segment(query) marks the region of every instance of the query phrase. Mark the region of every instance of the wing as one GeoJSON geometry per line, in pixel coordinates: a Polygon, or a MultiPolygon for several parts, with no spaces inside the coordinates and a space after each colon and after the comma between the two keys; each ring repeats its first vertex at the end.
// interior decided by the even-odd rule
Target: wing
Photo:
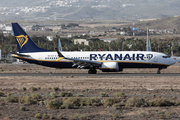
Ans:
{"type": "Polygon", "coordinates": [[[90,67],[91,68],[96,67],[100,67],[102,63],[100,62],[88,60],[76,59],[72,58],[64,57],[60,51],[56,48],[56,50],[58,54],[60,59],[63,59],[61,58],[73,61],[74,64],[71,66],[73,67],[77,66],[77,68],[89,68],[90,67]]]}

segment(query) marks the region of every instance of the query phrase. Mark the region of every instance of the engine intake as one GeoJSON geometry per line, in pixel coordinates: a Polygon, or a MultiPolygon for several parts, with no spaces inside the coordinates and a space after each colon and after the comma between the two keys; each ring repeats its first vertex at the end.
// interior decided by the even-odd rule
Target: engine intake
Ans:
{"type": "Polygon", "coordinates": [[[101,68],[99,68],[103,71],[101,72],[115,72],[122,71],[122,69],[119,70],[119,66],[117,62],[104,62],[101,66],[101,68]]]}

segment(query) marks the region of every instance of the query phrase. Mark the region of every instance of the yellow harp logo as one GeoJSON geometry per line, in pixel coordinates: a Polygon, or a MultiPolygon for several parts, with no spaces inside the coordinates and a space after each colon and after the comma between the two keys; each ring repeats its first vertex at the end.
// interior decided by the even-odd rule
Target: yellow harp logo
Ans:
{"type": "Polygon", "coordinates": [[[17,41],[18,41],[20,48],[21,49],[28,41],[28,36],[26,35],[27,36],[21,35],[17,36],[15,36],[17,41]]]}

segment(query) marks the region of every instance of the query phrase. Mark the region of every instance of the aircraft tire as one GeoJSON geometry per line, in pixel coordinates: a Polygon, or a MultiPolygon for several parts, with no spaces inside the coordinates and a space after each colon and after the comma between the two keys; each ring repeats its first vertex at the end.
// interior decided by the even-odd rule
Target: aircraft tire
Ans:
{"type": "Polygon", "coordinates": [[[96,74],[97,72],[97,70],[90,70],[89,69],[88,74],[96,74]]]}
{"type": "Polygon", "coordinates": [[[161,73],[159,69],[157,72],[157,74],[160,74],[161,73]]]}

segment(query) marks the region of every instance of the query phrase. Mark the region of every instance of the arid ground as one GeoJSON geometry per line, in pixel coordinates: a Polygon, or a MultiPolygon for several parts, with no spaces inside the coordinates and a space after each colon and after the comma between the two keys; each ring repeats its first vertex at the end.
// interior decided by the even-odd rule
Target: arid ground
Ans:
{"type": "MultiPolygon", "coordinates": [[[[120,77],[118,76],[110,77],[105,75],[103,76],[81,76],[81,77],[69,75],[70,76],[0,76],[0,119],[8,120],[9,119],[20,119],[25,120],[23,119],[31,120],[38,119],[38,113],[42,115],[39,119],[80,119],[84,120],[88,119],[97,120],[126,119],[124,120],[130,119],[134,120],[139,119],[174,119],[172,120],[180,119],[180,77],[176,76],[163,77],[151,76],[153,77],[141,76],[137,77],[129,76],[124,76],[120,77]],[[48,107],[47,102],[55,99],[62,102],[64,105],[67,98],[61,95],[62,91],[72,94],[70,95],[75,99],[81,100],[87,98],[91,99],[95,98],[100,101],[90,104],[79,105],[72,103],[67,104],[72,107],[65,108],[61,107],[56,109],[48,107]],[[27,96],[34,98],[35,103],[29,103],[19,99],[27,96]],[[35,99],[33,96],[38,94],[40,97],[35,99]],[[24,111],[19,109],[23,107],[27,108],[24,111]],[[112,104],[107,104],[108,99],[112,104]],[[115,102],[109,99],[112,99],[116,99],[115,102]],[[53,98],[52,94],[57,95],[53,98]],[[116,93],[121,94],[118,97],[116,93]],[[13,101],[16,98],[18,100],[13,101]],[[13,100],[8,100],[12,98],[13,100]],[[38,89],[31,89],[36,88],[38,89]]],[[[35,65],[29,64],[21,65],[0,64],[0,73],[48,73],[46,74],[55,73],[82,73],[87,74],[88,70],[70,69],[57,69],[35,65]]],[[[125,69],[122,73],[156,73],[158,69],[125,69]]],[[[180,73],[180,66],[176,64],[162,71],[162,73],[180,73]]],[[[99,70],[98,73],[102,73],[99,70]]]]}

